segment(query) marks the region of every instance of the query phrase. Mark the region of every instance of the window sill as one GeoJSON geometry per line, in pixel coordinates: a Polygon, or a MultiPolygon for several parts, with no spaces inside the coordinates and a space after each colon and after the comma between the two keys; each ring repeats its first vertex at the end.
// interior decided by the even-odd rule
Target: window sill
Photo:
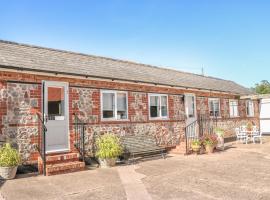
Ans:
{"type": "Polygon", "coordinates": [[[153,121],[156,120],[169,120],[169,118],[167,117],[162,117],[164,118],[160,117],[152,118],[151,117],[148,119],[153,121]]]}
{"type": "Polygon", "coordinates": [[[230,118],[239,118],[241,116],[230,116],[230,118]]]}
{"type": "Polygon", "coordinates": [[[119,122],[125,121],[123,122],[127,121],[131,121],[128,119],[119,119],[110,118],[106,119],[101,119],[101,122],[116,122],[121,121],[119,122]]]}
{"type": "Polygon", "coordinates": [[[216,119],[221,119],[223,117],[219,116],[215,117],[216,116],[209,116],[209,118],[213,119],[218,118],[216,119]]]}

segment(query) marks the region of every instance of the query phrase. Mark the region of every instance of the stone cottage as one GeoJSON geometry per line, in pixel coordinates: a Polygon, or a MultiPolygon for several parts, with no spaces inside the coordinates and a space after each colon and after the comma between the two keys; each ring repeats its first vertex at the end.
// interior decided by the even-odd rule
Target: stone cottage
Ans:
{"type": "MultiPolygon", "coordinates": [[[[239,96],[252,94],[250,90],[232,81],[189,73],[132,62],[60,50],[5,41],[0,41],[0,131],[1,139],[15,144],[22,156],[24,163],[36,163],[40,155],[36,147],[40,137],[40,125],[38,116],[32,112],[34,109],[40,112],[47,129],[46,136],[46,154],[51,155],[46,158],[52,161],[70,157],[70,164],[63,165],[63,170],[78,168],[83,166],[77,159],[76,148],[74,148],[74,113],[78,116],[80,120],[86,123],[85,140],[85,152],[91,156],[93,134],[99,134],[110,132],[120,135],[133,134],[149,134],[154,136],[158,144],[170,147],[181,145],[185,135],[185,128],[189,123],[194,122],[199,114],[210,117],[216,117],[218,125],[226,130],[226,138],[234,135],[234,128],[248,122],[259,125],[258,115],[259,111],[258,100],[242,100],[239,96]]],[[[61,162],[57,169],[61,168],[61,162]]]]}

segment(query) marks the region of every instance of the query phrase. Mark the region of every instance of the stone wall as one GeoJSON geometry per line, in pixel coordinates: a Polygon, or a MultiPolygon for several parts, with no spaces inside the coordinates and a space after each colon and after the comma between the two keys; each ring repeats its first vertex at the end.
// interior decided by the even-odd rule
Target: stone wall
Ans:
{"type": "Polygon", "coordinates": [[[148,97],[147,93],[137,92],[129,92],[129,96],[128,100],[129,104],[129,117],[131,122],[146,122],[148,119],[148,97]]]}
{"type": "Polygon", "coordinates": [[[4,140],[3,129],[4,128],[3,117],[6,116],[7,112],[7,95],[8,97],[7,90],[7,86],[6,82],[1,82],[0,80],[0,140],[4,140]]]}
{"type": "Polygon", "coordinates": [[[225,98],[223,98],[219,101],[221,101],[221,114],[223,118],[229,118],[230,116],[230,115],[229,111],[230,113],[229,108],[229,99],[225,98]]]}
{"type": "Polygon", "coordinates": [[[99,125],[88,125],[86,131],[86,149],[88,156],[92,156],[94,152],[94,140],[96,137],[106,133],[113,133],[120,136],[131,135],[137,135],[141,134],[153,136],[158,144],[165,146],[174,146],[178,144],[184,137],[184,132],[185,122],[150,122],[148,123],[133,123],[113,124],[107,125],[109,124],[99,125]]]}
{"type": "Polygon", "coordinates": [[[197,97],[196,100],[196,106],[197,112],[198,114],[207,115],[209,114],[208,102],[208,98],[206,97],[197,97]]]}
{"type": "Polygon", "coordinates": [[[259,120],[255,118],[251,118],[245,119],[241,118],[235,119],[236,118],[229,119],[229,118],[225,120],[218,120],[217,126],[225,130],[225,137],[235,137],[235,128],[238,128],[243,125],[247,125],[249,123],[253,123],[251,124],[258,126],[259,128],[259,120]]]}
{"type": "Polygon", "coordinates": [[[171,120],[185,120],[185,107],[184,102],[183,95],[169,95],[169,115],[171,120]]]}
{"type": "MultiPolygon", "coordinates": [[[[100,95],[99,90],[95,89],[85,88],[80,88],[70,87],[69,91],[70,105],[70,114],[76,113],[76,114],[80,116],[80,119],[86,123],[98,123],[99,121],[100,100],[100,95]]],[[[70,117],[71,121],[74,118],[70,117]]]]}
{"type": "Polygon", "coordinates": [[[34,157],[36,157],[36,144],[32,142],[35,141],[37,137],[38,133],[37,116],[31,114],[31,108],[40,109],[41,88],[40,85],[33,84],[11,83],[6,83],[6,90],[0,92],[5,97],[1,100],[6,99],[6,113],[3,114],[1,118],[2,128],[2,137],[5,141],[9,142],[18,149],[21,155],[23,162],[29,161],[34,157]]]}

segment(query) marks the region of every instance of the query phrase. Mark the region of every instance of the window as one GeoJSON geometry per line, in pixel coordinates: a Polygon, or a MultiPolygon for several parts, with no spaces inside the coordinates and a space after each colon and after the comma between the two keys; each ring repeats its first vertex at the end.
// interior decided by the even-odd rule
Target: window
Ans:
{"type": "Polygon", "coordinates": [[[209,111],[210,117],[216,117],[220,116],[220,100],[217,98],[210,98],[209,101],[209,111]]]}
{"type": "Polygon", "coordinates": [[[229,103],[230,113],[230,117],[238,117],[239,116],[238,111],[238,101],[236,100],[230,100],[229,103]]]}
{"type": "Polygon", "coordinates": [[[254,105],[252,100],[247,100],[246,103],[246,113],[248,117],[253,117],[254,115],[254,105]]]}
{"type": "Polygon", "coordinates": [[[168,104],[167,106],[168,99],[167,95],[154,94],[150,94],[149,97],[149,106],[150,118],[167,118],[168,114],[168,104]]]}
{"type": "Polygon", "coordinates": [[[101,102],[102,108],[102,119],[114,119],[116,120],[127,119],[128,114],[127,113],[127,94],[126,92],[110,91],[102,91],[102,99],[101,97],[102,104],[101,102]]]}
{"type": "Polygon", "coordinates": [[[66,115],[65,114],[64,111],[65,102],[64,91],[64,87],[48,87],[48,102],[47,107],[48,111],[48,116],[49,120],[55,120],[55,118],[66,115]]]}
{"type": "Polygon", "coordinates": [[[186,113],[188,117],[188,118],[192,118],[195,117],[195,96],[190,94],[189,94],[185,95],[186,113]]]}

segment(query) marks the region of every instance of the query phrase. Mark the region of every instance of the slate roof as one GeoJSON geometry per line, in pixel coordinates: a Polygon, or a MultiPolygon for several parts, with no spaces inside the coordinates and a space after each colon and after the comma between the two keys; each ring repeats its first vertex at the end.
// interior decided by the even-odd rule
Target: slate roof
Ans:
{"type": "Polygon", "coordinates": [[[250,90],[234,82],[217,78],[205,76],[184,72],[166,68],[159,67],[121,60],[90,55],[79,53],[36,46],[0,40],[0,66],[3,67],[24,70],[31,70],[47,72],[55,72],[60,73],[112,79],[119,80],[126,80],[138,82],[159,84],[163,85],[184,87],[217,91],[229,92],[236,94],[251,94],[250,90]]]}

